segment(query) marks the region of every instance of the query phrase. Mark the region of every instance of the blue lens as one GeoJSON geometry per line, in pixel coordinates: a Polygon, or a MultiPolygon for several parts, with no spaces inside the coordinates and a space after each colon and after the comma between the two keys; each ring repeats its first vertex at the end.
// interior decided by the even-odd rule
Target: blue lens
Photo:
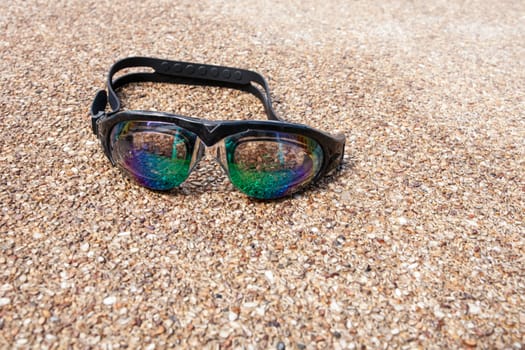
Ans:
{"type": "Polygon", "coordinates": [[[156,190],[168,190],[180,185],[189,176],[192,155],[197,139],[196,135],[173,124],[160,122],[136,121],[124,121],[115,125],[111,133],[110,139],[111,154],[112,158],[123,170],[140,184],[146,187],[156,190]]]}

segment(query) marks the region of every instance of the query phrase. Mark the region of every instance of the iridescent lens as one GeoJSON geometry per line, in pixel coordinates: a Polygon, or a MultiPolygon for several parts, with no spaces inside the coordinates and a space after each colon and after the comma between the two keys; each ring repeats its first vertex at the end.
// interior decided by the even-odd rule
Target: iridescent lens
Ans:
{"type": "Polygon", "coordinates": [[[128,174],[143,186],[156,190],[168,190],[181,184],[189,176],[192,154],[198,137],[194,134],[170,123],[139,121],[127,121],[116,124],[111,133],[111,154],[114,161],[128,174]]]}
{"type": "Polygon", "coordinates": [[[315,140],[301,135],[286,133],[262,131],[250,131],[226,138],[225,142],[228,172],[231,180],[234,185],[249,196],[262,199],[269,199],[281,197],[293,193],[313,180],[319,171],[323,161],[323,150],[315,140]]]}

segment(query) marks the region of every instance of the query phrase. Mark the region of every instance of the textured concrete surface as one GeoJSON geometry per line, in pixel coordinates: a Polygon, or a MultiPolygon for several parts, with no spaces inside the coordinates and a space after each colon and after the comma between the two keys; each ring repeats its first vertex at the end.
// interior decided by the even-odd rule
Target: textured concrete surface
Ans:
{"type": "MultiPolygon", "coordinates": [[[[524,349],[525,343],[525,2],[521,1],[284,1],[72,1],[6,1],[0,2],[0,131],[0,348],[127,348],[294,349],[435,348],[524,349]],[[297,195],[277,202],[252,201],[234,188],[209,154],[180,189],[166,195],[149,191],[126,179],[108,162],[90,128],[88,109],[96,91],[104,86],[107,69],[116,60],[134,54],[241,67],[258,71],[268,78],[278,113],[288,120],[330,131],[343,130],[348,141],[342,171],[297,195]]],[[[256,98],[224,89],[137,83],[120,91],[126,108],[159,110],[212,119],[265,118],[256,98]]]]}

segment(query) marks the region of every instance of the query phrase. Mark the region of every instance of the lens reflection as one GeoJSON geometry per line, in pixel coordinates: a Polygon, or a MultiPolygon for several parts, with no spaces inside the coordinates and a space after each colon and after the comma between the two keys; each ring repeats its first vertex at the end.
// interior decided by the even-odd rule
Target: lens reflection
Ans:
{"type": "Polygon", "coordinates": [[[293,193],[313,180],[321,167],[323,159],[322,149],[316,141],[301,135],[287,133],[259,131],[251,131],[226,138],[225,143],[228,165],[229,176],[233,184],[242,191],[252,197],[264,199],[278,198],[293,193]]]}
{"type": "Polygon", "coordinates": [[[191,159],[197,136],[188,131],[169,123],[136,121],[126,121],[117,124],[113,129],[111,135],[111,151],[113,160],[128,174],[143,186],[157,190],[165,190],[173,188],[181,184],[189,175],[191,159]]]}

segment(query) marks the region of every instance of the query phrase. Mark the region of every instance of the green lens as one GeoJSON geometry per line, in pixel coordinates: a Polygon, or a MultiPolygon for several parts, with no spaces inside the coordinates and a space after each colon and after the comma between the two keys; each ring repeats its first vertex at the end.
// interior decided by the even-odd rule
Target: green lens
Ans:
{"type": "Polygon", "coordinates": [[[113,160],[128,174],[143,186],[156,190],[168,190],[181,184],[189,176],[191,159],[197,136],[190,132],[170,123],[139,121],[126,121],[117,124],[113,129],[111,135],[111,152],[113,160]]]}
{"type": "Polygon", "coordinates": [[[250,131],[225,138],[225,144],[229,177],[234,185],[249,196],[261,199],[272,199],[288,195],[298,190],[313,180],[321,168],[323,160],[323,150],[315,140],[302,135],[269,131],[250,131]]]}

